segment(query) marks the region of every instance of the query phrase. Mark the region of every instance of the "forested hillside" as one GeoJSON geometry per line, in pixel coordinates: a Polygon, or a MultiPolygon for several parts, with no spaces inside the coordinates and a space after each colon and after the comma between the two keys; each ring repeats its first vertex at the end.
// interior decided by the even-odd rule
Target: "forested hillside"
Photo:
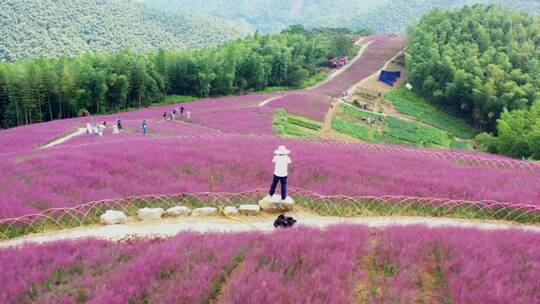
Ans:
{"type": "Polygon", "coordinates": [[[484,134],[479,137],[486,149],[516,157],[531,157],[540,158],[540,59],[540,20],[538,16],[507,10],[492,6],[475,6],[449,11],[437,10],[425,16],[412,33],[410,48],[406,55],[406,60],[411,82],[417,91],[439,106],[467,119],[480,128],[499,135],[497,139],[484,134]]]}
{"type": "Polygon", "coordinates": [[[234,38],[243,37],[253,31],[237,23],[216,17],[197,15],[181,15],[151,10],[136,1],[126,0],[31,0],[27,1],[13,0],[1,0],[0,5],[0,60],[12,61],[27,57],[77,56],[87,51],[116,51],[127,48],[137,52],[145,52],[154,51],[161,47],[167,49],[184,49],[215,46],[234,38]]]}
{"type": "Polygon", "coordinates": [[[376,1],[368,0],[241,0],[234,1],[223,0],[141,0],[148,5],[164,11],[193,12],[204,13],[242,22],[266,32],[278,31],[291,24],[302,24],[312,27],[320,26],[335,27],[345,27],[353,29],[371,28],[378,32],[405,32],[410,24],[435,8],[445,8],[477,3],[496,4],[512,8],[525,10],[529,12],[540,12],[540,2],[533,0],[380,0],[376,1]]]}
{"type": "Polygon", "coordinates": [[[318,74],[320,66],[327,66],[329,58],[346,55],[353,55],[354,48],[351,38],[335,34],[329,36],[303,30],[300,26],[289,31],[271,36],[258,35],[228,43],[220,48],[191,51],[161,51],[144,55],[128,51],[113,54],[91,53],[73,58],[22,60],[15,63],[0,63],[0,128],[77,116],[83,108],[91,113],[105,113],[146,106],[159,101],[167,94],[200,96],[225,95],[263,89],[269,86],[292,87],[301,87],[310,76],[318,74]]]}

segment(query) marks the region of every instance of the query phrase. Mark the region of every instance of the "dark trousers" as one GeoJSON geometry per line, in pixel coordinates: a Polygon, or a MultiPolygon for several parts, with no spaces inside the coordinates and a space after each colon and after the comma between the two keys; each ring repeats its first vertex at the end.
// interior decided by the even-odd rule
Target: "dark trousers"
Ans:
{"type": "Polygon", "coordinates": [[[275,175],[274,175],[272,184],[269,192],[270,196],[273,196],[276,190],[276,189],[278,182],[281,182],[281,199],[284,200],[285,200],[287,196],[286,192],[287,184],[287,176],[283,177],[279,177],[275,175]]]}

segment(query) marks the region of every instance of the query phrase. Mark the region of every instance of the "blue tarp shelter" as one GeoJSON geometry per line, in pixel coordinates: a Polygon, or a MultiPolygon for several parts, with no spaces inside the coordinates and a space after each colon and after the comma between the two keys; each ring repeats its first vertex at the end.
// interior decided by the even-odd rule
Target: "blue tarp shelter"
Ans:
{"type": "Polygon", "coordinates": [[[391,86],[393,86],[397,79],[401,77],[401,72],[399,71],[388,71],[382,70],[379,76],[379,81],[381,81],[391,86]]]}

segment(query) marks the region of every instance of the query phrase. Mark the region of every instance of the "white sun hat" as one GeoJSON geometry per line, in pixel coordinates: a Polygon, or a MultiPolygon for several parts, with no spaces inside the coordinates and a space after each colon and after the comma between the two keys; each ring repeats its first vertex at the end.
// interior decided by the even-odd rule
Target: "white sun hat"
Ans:
{"type": "Polygon", "coordinates": [[[284,145],[280,145],[277,150],[274,151],[274,155],[275,154],[281,155],[288,154],[290,153],[289,149],[288,151],[284,145]]]}

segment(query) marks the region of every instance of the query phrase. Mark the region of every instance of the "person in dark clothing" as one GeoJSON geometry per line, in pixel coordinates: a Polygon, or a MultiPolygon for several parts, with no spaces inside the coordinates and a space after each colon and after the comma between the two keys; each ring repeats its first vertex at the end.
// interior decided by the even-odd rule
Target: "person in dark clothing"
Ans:
{"type": "Polygon", "coordinates": [[[164,122],[166,119],[167,121],[167,112],[164,112],[163,117],[164,122]]]}
{"type": "Polygon", "coordinates": [[[117,121],[116,119],[118,129],[121,130],[122,128],[121,120],[120,117],[117,117],[117,121]]]}
{"type": "Polygon", "coordinates": [[[280,214],[274,222],[274,224],[273,224],[275,228],[288,228],[293,226],[297,221],[293,218],[284,214],[280,214]]]}
{"type": "Polygon", "coordinates": [[[182,116],[183,113],[185,108],[182,106],[180,108],[180,113],[182,116]]]}
{"type": "Polygon", "coordinates": [[[143,120],[142,124],[143,134],[145,134],[146,135],[148,131],[148,125],[146,121],[147,120],[143,120]]]}

